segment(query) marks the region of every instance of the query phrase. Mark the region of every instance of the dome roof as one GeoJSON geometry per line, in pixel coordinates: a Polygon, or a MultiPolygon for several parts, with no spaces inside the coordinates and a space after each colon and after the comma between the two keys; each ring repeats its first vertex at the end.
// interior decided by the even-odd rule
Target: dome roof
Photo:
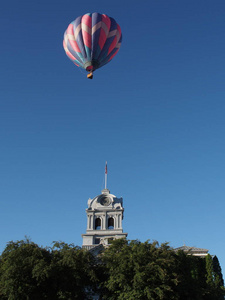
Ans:
{"type": "Polygon", "coordinates": [[[118,198],[114,195],[110,193],[111,192],[107,189],[103,189],[101,194],[97,196],[92,199],[90,198],[88,201],[88,208],[89,210],[96,209],[102,209],[106,208],[117,209],[122,209],[123,207],[123,198],[118,198]]]}

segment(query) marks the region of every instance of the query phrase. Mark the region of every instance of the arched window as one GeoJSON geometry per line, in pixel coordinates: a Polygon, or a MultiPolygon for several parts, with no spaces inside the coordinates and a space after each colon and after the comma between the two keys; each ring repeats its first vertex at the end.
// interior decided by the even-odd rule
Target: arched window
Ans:
{"type": "Polygon", "coordinates": [[[108,220],[108,229],[114,229],[114,220],[111,216],[108,220]]]}
{"type": "Polygon", "coordinates": [[[100,218],[96,218],[95,221],[95,230],[100,230],[101,228],[101,219],[100,218]]]}
{"type": "Polygon", "coordinates": [[[100,238],[95,238],[95,244],[100,244],[100,238]]]}

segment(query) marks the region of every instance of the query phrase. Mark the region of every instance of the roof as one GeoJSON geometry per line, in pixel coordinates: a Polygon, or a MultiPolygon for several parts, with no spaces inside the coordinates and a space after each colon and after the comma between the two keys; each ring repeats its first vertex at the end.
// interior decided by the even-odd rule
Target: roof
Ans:
{"type": "Polygon", "coordinates": [[[104,189],[101,194],[93,198],[94,199],[89,198],[88,201],[88,210],[94,210],[98,209],[102,210],[107,209],[107,210],[111,208],[112,209],[116,209],[123,210],[123,198],[117,198],[115,195],[111,194],[109,190],[108,189],[104,189]]]}
{"type": "Polygon", "coordinates": [[[198,253],[208,253],[209,250],[208,249],[200,248],[192,247],[184,245],[184,246],[179,247],[174,249],[175,252],[176,250],[176,252],[180,250],[185,252],[198,253]]]}
{"type": "Polygon", "coordinates": [[[92,255],[96,256],[100,254],[104,249],[104,246],[102,244],[98,244],[100,245],[95,246],[88,251],[91,253],[92,253],[92,255]]]}

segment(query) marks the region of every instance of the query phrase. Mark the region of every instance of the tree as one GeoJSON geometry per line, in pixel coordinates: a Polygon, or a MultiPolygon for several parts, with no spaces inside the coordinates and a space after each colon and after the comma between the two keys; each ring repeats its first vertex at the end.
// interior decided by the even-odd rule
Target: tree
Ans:
{"type": "Polygon", "coordinates": [[[212,256],[209,254],[205,257],[206,263],[206,281],[207,285],[206,294],[204,299],[209,300],[217,300],[224,299],[224,294],[225,296],[224,289],[224,285],[220,266],[217,257],[213,260],[212,256]]]}
{"type": "Polygon", "coordinates": [[[27,239],[20,241],[8,243],[0,258],[0,300],[7,300],[58,300],[93,299],[93,294],[97,292],[105,300],[124,299],[131,300],[135,299],[168,300],[224,300],[224,290],[222,272],[217,258],[209,255],[205,258],[196,257],[182,251],[175,253],[166,243],[160,245],[156,242],[128,241],[124,239],[114,240],[111,245],[96,257],[89,252],[71,244],[56,241],[51,248],[43,248],[27,239]]]}
{"type": "Polygon", "coordinates": [[[44,299],[53,300],[64,299],[68,300],[79,299],[88,299],[88,292],[94,290],[97,280],[95,275],[94,260],[93,256],[87,251],[73,245],[69,245],[65,243],[55,242],[52,248],[47,249],[40,247],[28,239],[15,242],[9,242],[6,247],[1,256],[0,263],[0,294],[2,300],[37,300],[44,299]]]}
{"type": "Polygon", "coordinates": [[[224,287],[224,282],[222,272],[219,261],[216,255],[215,257],[214,255],[213,260],[213,270],[216,277],[216,279],[218,286],[220,286],[224,287]]]}
{"type": "Polygon", "coordinates": [[[35,274],[36,270],[41,266],[42,272],[42,277],[46,277],[46,268],[48,264],[50,258],[49,253],[45,249],[41,249],[38,245],[32,242],[28,239],[24,240],[25,241],[9,242],[7,245],[1,256],[0,275],[0,293],[2,296],[1,300],[5,298],[11,300],[17,299],[24,300],[36,300],[45,299],[42,287],[39,283],[35,274]]]}
{"type": "Polygon", "coordinates": [[[179,299],[184,300],[202,300],[206,287],[205,272],[206,274],[205,267],[205,260],[199,257],[193,256],[183,251],[178,251],[176,258],[176,272],[178,275],[178,284],[176,288],[177,292],[179,296],[179,299]]]}
{"type": "Polygon", "coordinates": [[[95,272],[95,260],[91,253],[76,246],[60,242],[55,242],[52,248],[52,260],[50,268],[51,277],[53,288],[56,292],[55,299],[64,299],[68,300],[77,299],[89,299],[88,296],[92,291],[96,289],[97,278],[95,272]]]}
{"type": "Polygon", "coordinates": [[[105,279],[102,283],[102,291],[105,299],[153,299],[178,299],[177,295],[174,292],[177,281],[177,276],[174,272],[175,268],[175,254],[166,243],[159,246],[157,242],[150,243],[149,241],[142,243],[138,241],[129,241],[122,239],[113,241],[110,247],[106,249],[102,256],[102,267],[105,279]]]}

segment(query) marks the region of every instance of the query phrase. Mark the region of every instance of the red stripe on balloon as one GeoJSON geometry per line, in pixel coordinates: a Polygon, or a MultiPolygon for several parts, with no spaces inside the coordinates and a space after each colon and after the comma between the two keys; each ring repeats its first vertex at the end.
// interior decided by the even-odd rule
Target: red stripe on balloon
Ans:
{"type": "Polygon", "coordinates": [[[121,34],[121,29],[118,23],[117,26],[117,30],[119,33],[119,37],[118,41],[120,39],[122,32],[121,34]]]}
{"type": "Polygon", "coordinates": [[[109,30],[110,30],[111,22],[110,18],[108,16],[104,14],[102,16],[102,22],[104,22],[109,30]]]}
{"type": "Polygon", "coordinates": [[[80,67],[79,64],[76,64],[76,61],[79,61],[68,51],[65,41],[63,41],[63,46],[67,56],[72,60],[73,60],[74,64],[79,67],[80,67]]]}
{"type": "Polygon", "coordinates": [[[81,20],[81,23],[83,23],[89,27],[91,30],[92,26],[92,20],[91,16],[90,16],[86,14],[86,15],[83,16],[81,20]]]}
{"type": "Polygon", "coordinates": [[[110,53],[115,47],[117,43],[117,37],[115,36],[108,50],[108,56],[110,53]]]}
{"type": "Polygon", "coordinates": [[[81,53],[80,49],[76,41],[72,40],[67,39],[69,40],[68,41],[72,47],[74,51],[79,52],[77,53],[81,53]]]}
{"type": "Polygon", "coordinates": [[[68,51],[66,51],[67,56],[71,59],[74,60],[76,60],[76,58],[68,51]]]}
{"type": "Polygon", "coordinates": [[[90,49],[92,46],[92,44],[91,35],[84,30],[82,30],[83,39],[85,46],[89,47],[90,49]]]}
{"type": "Polygon", "coordinates": [[[67,29],[66,34],[67,32],[68,41],[72,47],[74,51],[79,52],[77,53],[81,53],[81,52],[77,43],[75,40],[71,40],[68,35],[72,35],[74,38],[74,33],[73,24],[70,24],[67,29]]]}
{"type": "Polygon", "coordinates": [[[74,36],[73,24],[69,24],[68,29],[67,27],[66,33],[71,35],[74,36]]]}
{"type": "Polygon", "coordinates": [[[99,41],[98,41],[101,51],[105,43],[107,37],[106,36],[105,31],[101,28],[100,32],[99,41]]]}
{"type": "Polygon", "coordinates": [[[66,45],[65,40],[63,40],[63,45],[65,52],[67,47],[66,45]]]}
{"type": "MultiPolygon", "coordinates": [[[[88,46],[86,47],[91,48],[92,44],[92,41],[91,34],[87,32],[83,27],[82,29],[82,33],[83,39],[85,46],[88,46]]],[[[84,24],[90,29],[91,32],[92,24],[92,18],[88,15],[84,15],[81,20],[81,25],[84,24]]]]}
{"type": "Polygon", "coordinates": [[[119,49],[117,49],[115,53],[110,57],[108,61],[109,61],[118,53],[119,49]]]}

